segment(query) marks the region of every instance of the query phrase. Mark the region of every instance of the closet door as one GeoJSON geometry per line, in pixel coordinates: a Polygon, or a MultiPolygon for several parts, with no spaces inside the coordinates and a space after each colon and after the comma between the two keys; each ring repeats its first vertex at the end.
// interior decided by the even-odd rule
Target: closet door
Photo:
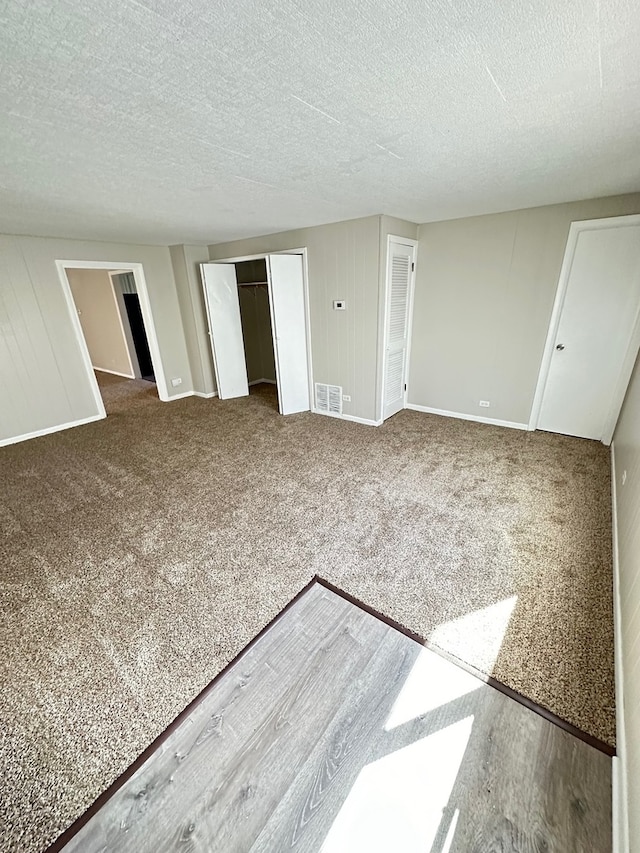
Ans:
{"type": "Polygon", "coordinates": [[[247,396],[249,392],[235,266],[231,264],[211,263],[203,263],[201,268],[215,373],[218,396],[223,399],[247,396]]]}
{"type": "Polygon", "coordinates": [[[301,255],[276,254],[267,256],[267,266],[279,405],[280,414],[285,415],[310,410],[308,362],[304,292],[303,260],[301,255]]]}

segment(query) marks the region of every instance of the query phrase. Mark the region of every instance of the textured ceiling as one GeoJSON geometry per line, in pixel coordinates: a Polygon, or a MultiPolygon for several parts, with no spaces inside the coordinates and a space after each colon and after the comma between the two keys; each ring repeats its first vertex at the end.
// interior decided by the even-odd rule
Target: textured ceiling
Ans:
{"type": "Polygon", "coordinates": [[[150,243],[213,242],[383,212],[420,222],[640,190],[640,8],[636,0],[355,0],[59,0],[0,0],[0,232],[80,237],[150,243]]]}

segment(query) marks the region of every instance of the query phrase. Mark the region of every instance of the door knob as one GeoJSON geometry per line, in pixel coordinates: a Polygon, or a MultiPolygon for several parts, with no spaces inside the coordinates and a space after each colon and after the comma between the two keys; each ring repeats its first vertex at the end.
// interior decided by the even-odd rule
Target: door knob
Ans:
{"type": "Polygon", "coordinates": [[[565,349],[565,345],[560,343],[556,345],[556,350],[558,351],[562,351],[565,349]]]}

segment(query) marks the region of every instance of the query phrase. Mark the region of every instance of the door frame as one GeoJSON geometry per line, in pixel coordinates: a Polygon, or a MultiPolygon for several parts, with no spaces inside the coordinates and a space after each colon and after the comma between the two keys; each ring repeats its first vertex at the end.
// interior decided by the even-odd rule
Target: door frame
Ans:
{"type": "MultiPolygon", "coordinates": [[[[306,339],[310,411],[314,410],[314,395],[311,338],[311,327],[308,276],[308,252],[306,247],[300,248],[284,249],[240,256],[210,259],[201,263],[238,263],[252,260],[265,259],[270,255],[282,254],[291,255],[297,254],[302,256],[303,278],[303,288],[305,312],[305,333],[306,339]]],[[[209,346],[211,350],[212,345],[209,334],[209,346]]],[[[268,295],[271,303],[271,294],[268,295]]]]}
{"type": "Polygon", "coordinates": [[[108,274],[111,284],[120,322],[120,324],[127,349],[131,372],[130,378],[141,378],[141,374],[130,325],[123,296],[114,280],[114,276],[120,275],[130,272],[127,270],[109,270],[108,274]]]}
{"type": "Polygon", "coordinates": [[[151,308],[143,265],[138,262],[71,260],[54,260],[58,275],[89,382],[100,415],[106,418],[106,411],[92,365],[87,346],[77,313],[70,285],[66,273],[66,269],[89,269],[111,271],[119,270],[133,273],[142,313],[152,361],[159,399],[166,402],[172,399],[169,395],[151,308]]]}
{"type": "MultiPolygon", "coordinates": [[[[631,225],[640,225],[640,214],[627,215],[588,220],[581,220],[571,222],[544,348],[528,425],[529,430],[537,429],[557,335],[578,240],[580,234],[585,231],[602,230],[631,225]]],[[[640,346],[640,309],[636,315],[630,342],[607,416],[601,441],[607,446],[611,443],[620,409],[623,402],[640,346]]]]}
{"type": "Polygon", "coordinates": [[[404,367],[404,373],[406,389],[403,394],[403,408],[407,407],[409,388],[409,375],[413,321],[414,300],[415,286],[418,262],[418,256],[419,240],[389,234],[387,235],[382,310],[382,327],[380,356],[381,362],[380,377],[378,385],[380,404],[378,415],[378,423],[382,424],[384,420],[384,393],[386,370],[386,352],[388,332],[389,289],[390,285],[389,270],[390,248],[392,242],[413,246],[413,260],[414,268],[411,272],[407,313],[407,342],[404,367]]]}

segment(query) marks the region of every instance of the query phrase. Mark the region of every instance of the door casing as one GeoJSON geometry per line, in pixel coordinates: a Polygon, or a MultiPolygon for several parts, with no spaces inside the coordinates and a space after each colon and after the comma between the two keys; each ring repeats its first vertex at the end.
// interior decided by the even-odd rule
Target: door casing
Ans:
{"type": "MultiPolygon", "coordinates": [[[[571,222],[570,228],[542,359],[528,427],[530,431],[537,429],[545,391],[571,271],[573,261],[580,233],[590,230],[597,230],[634,225],[640,225],[640,213],[624,216],[571,222]]],[[[638,312],[624,362],[615,389],[601,440],[606,446],[611,443],[617,420],[627,389],[640,346],[640,312],[638,312]]]]}
{"type": "Polygon", "coordinates": [[[211,259],[203,263],[235,264],[246,261],[267,259],[269,255],[275,255],[279,254],[290,255],[298,254],[302,256],[304,302],[305,310],[305,328],[307,351],[309,397],[310,403],[313,409],[313,373],[311,339],[310,304],[309,299],[307,247],[302,247],[295,248],[226,258],[219,258],[211,259]]]}
{"type": "Polygon", "coordinates": [[[412,332],[413,326],[413,311],[419,240],[412,239],[391,234],[387,235],[384,286],[384,291],[382,295],[382,328],[380,337],[381,343],[379,354],[379,362],[378,397],[380,401],[378,415],[378,424],[382,424],[384,419],[384,387],[386,371],[386,356],[388,329],[389,291],[390,286],[389,275],[389,262],[391,243],[398,243],[413,247],[413,268],[410,281],[407,314],[407,333],[406,354],[404,367],[405,387],[403,402],[403,408],[407,408],[407,403],[409,391],[409,376],[412,332]]]}

